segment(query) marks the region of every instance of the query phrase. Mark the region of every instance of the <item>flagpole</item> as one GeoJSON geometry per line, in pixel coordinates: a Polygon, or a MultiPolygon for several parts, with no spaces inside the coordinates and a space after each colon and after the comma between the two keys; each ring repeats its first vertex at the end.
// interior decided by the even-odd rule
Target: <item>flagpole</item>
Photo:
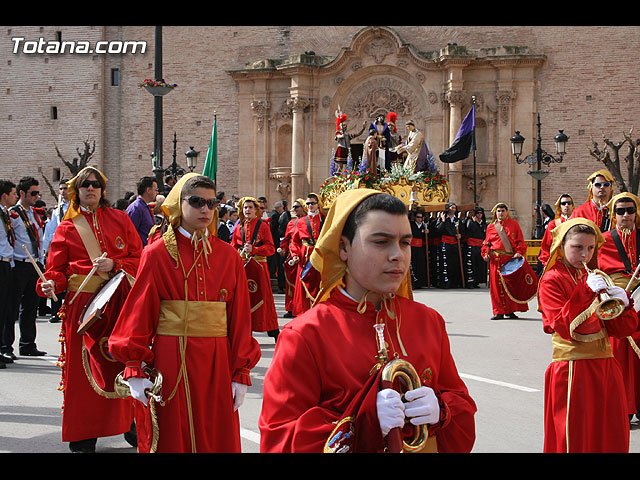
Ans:
{"type": "MultiPolygon", "coordinates": [[[[214,111],[214,127],[216,131],[216,149],[217,147],[217,113],[218,112],[214,111]]],[[[217,165],[216,165],[216,169],[214,173],[213,184],[214,182],[214,187],[217,192],[217,165]]],[[[216,153],[216,162],[217,164],[217,151],[216,153]]]]}
{"type": "MultiPolygon", "coordinates": [[[[473,161],[473,174],[474,190],[473,188],[474,196],[474,206],[476,207],[478,206],[477,201],[477,193],[476,170],[476,149],[475,126],[475,117],[474,121],[472,137],[473,161]]],[[[475,107],[476,97],[472,95],[472,109],[474,109],[474,118],[475,116],[475,107]]]]}

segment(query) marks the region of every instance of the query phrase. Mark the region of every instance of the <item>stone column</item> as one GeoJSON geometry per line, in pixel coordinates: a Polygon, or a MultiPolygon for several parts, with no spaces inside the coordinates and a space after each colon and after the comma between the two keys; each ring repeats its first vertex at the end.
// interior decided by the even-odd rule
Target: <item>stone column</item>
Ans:
{"type": "MultiPolygon", "coordinates": [[[[450,106],[449,139],[447,148],[452,144],[461,125],[462,119],[462,108],[464,101],[464,95],[462,91],[452,91],[447,92],[447,100],[450,106]]],[[[460,205],[463,201],[463,184],[462,161],[448,164],[448,177],[450,184],[450,201],[460,205]]]]}
{"type": "Polygon", "coordinates": [[[291,185],[291,199],[299,198],[304,195],[305,186],[304,155],[304,110],[309,104],[309,100],[299,97],[293,97],[287,100],[287,104],[291,107],[293,114],[292,143],[291,185]]]}

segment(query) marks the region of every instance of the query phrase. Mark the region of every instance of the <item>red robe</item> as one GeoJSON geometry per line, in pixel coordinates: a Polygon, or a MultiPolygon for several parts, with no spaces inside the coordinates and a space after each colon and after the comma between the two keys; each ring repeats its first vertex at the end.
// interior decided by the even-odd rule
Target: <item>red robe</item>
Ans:
{"type": "Polygon", "coordinates": [[[538,259],[544,267],[549,259],[550,252],[552,241],[552,230],[557,226],[567,220],[561,216],[557,218],[550,221],[547,226],[541,242],[541,248],[538,259]]]}
{"type": "Polygon", "coordinates": [[[579,206],[575,208],[571,216],[571,218],[579,217],[584,218],[591,220],[600,228],[602,224],[605,210],[608,212],[608,207],[603,207],[602,209],[598,209],[595,202],[591,199],[590,200],[579,206]]]}
{"type": "Polygon", "coordinates": [[[620,316],[603,324],[594,314],[575,330],[582,335],[594,334],[606,328],[604,338],[593,341],[580,341],[570,338],[570,323],[588,307],[597,295],[586,286],[586,273],[577,279],[579,272],[559,261],[543,275],[539,285],[538,298],[543,321],[544,332],[555,335],[554,340],[564,341],[572,351],[586,347],[595,349],[597,353],[581,359],[557,359],[550,364],[545,375],[545,429],[544,452],[567,453],[567,435],[569,439],[569,453],[629,452],[629,428],[623,376],[619,364],[611,353],[602,355],[609,343],[608,335],[623,338],[635,331],[639,319],[631,305],[620,316]],[[566,404],[569,392],[571,403],[566,404]]]}
{"type": "MultiPolygon", "coordinates": [[[[263,220],[260,225],[258,233],[250,255],[257,261],[262,268],[260,273],[261,277],[257,286],[260,290],[263,304],[251,313],[252,321],[252,330],[259,332],[278,330],[278,319],[274,301],[269,270],[267,263],[267,258],[275,253],[275,248],[268,221],[263,220]]],[[[245,235],[243,244],[241,223],[237,225],[232,236],[231,245],[238,251],[242,250],[244,243],[251,243],[253,238],[253,233],[259,219],[255,218],[250,221],[245,221],[244,225],[245,235]]]]}
{"type": "MultiPolygon", "coordinates": [[[[109,342],[109,351],[113,357],[127,363],[124,378],[141,375],[141,361],[151,365],[163,375],[162,396],[166,406],[156,405],[159,434],[157,452],[240,452],[241,447],[238,411],[234,412],[231,381],[251,386],[249,374],[260,358],[259,344],[251,335],[249,296],[242,260],[230,245],[216,237],[211,237],[212,250],[207,259],[200,257],[193,271],[188,275],[188,300],[226,303],[227,328],[225,336],[193,336],[185,337],[157,334],[161,300],[184,300],[185,290],[183,270],[169,254],[163,238],[148,245],[143,252],[137,279],[127,300],[109,342]],[[185,359],[186,373],[181,377],[175,396],[170,398],[175,386],[181,364],[180,340],[187,338],[185,359]],[[189,415],[192,419],[195,445],[191,443],[189,415]]],[[[142,403],[135,401],[139,451],[148,452],[151,435],[149,417],[142,403]]],[[[177,231],[176,237],[179,253],[187,273],[194,265],[194,249],[190,240],[177,231]]],[[[201,317],[189,317],[189,322],[197,322],[201,317]]]]}
{"type": "Polygon", "coordinates": [[[284,268],[286,286],[285,289],[285,310],[288,312],[293,312],[293,302],[296,280],[296,275],[298,268],[297,264],[290,265],[289,262],[292,258],[290,249],[290,245],[293,234],[297,224],[300,219],[296,217],[290,220],[286,228],[285,234],[280,244],[280,247],[285,253],[283,264],[284,268]]]}
{"type": "MultiPolygon", "coordinates": [[[[494,315],[513,313],[519,311],[524,312],[528,311],[528,304],[515,302],[508,295],[503,286],[499,276],[501,268],[511,259],[513,255],[497,254],[491,252],[495,250],[505,251],[505,248],[496,229],[495,222],[488,225],[484,242],[481,253],[483,257],[490,253],[490,259],[489,263],[490,269],[489,273],[490,277],[490,293],[494,315]]],[[[525,257],[527,248],[521,229],[517,221],[508,217],[502,223],[511,244],[513,253],[519,253],[525,257]]]]}
{"type": "MultiPolygon", "coordinates": [[[[69,442],[115,435],[126,432],[130,429],[133,418],[132,408],[130,399],[108,399],[96,393],[90,384],[83,367],[82,355],[83,337],[77,331],[84,307],[95,294],[84,291],[79,293],[71,305],[67,303],[75,296],[75,292],[68,292],[63,305],[64,317],[61,326],[61,335],[64,339],[65,358],[60,359],[63,365],[62,380],[64,403],[62,430],[62,441],[69,442]]],[[[97,239],[103,252],[107,252],[107,257],[115,260],[115,269],[123,269],[135,278],[142,250],[141,240],[126,212],[110,208],[99,208],[95,213],[98,231],[94,225],[91,214],[82,211],[97,239]]],[[[68,278],[73,274],[87,275],[92,269],[92,263],[72,220],[64,220],[58,225],[51,243],[44,276],[55,281],[55,293],[59,294],[67,289],[68,278]]],[[[44,296],[39,278],[37,285],[37,294],[44,296]]]]}
{"type": "MultiPolygon", "coordinates": [[[[627,403],[629,416],[635,414],[640,410],[640,359],[627,338],[619,338],[611,337],[611,343],[614,355],[620,364],[625,382],[627,403]]],[[[611,231],[607,231],[603,234],[606,241],[598,253],[598,268],[609,275],[624,272],[625,268],[614,242],[611,231]]],[[[636,231],[634,230],[628,235],[620,234],[625,250],[630,261],[632,272],[637,266],[637,260],[638,256],[637,249],[636,231]]],[[[631,336],[636,345],[640,345],[640,332],[634,332],[631,336]]],[[[621,285],[624,289],[631,274],[627,274],[625,282],[621,285]]]]}
{"type": "Polygon", "coordinates": [[[293,305],[293,312],[294,316],[300,315],[311,308],[311,300],[308,295],[307,290],[300,280],[300,277],[309,260],[314,248],[313,244],[318,240],[323,220],[323,214],[319,213],[315,215],[308,215],[296,224],[290,245],[290,251],[292,256],[297,256],[299,260],[297,267],[293,305]],[[307,218],[311,227],[311,234],[308,230],[307,218]]]}
{"type": "MultiPolygon", "coordinates": [[[[376,320],[375,307],[369,302],[364,313],[357,313],[358,304],[337,288],[330,298],[285,325],[279,337],[273,359],[264,379],[262,411],[259,420],[261,435],[261,452],[288,452],[321,453],[338,420],[343,416],[353,398],[357,396],[371,377],[370,372],[375,363],[378,350],[376,333],[373,327],[376,320]]],[[[474,416],[476,405],[458,374],[451,352],[443,318],[434,310],[419,303],[396,296],[395,311],[400,323],[400,337],[407,353],[406,359],[414,366],[424,384],[433,388],[442,406],[440,423],[429,427],[430,436],[435,436],[439,452],[470,452],[475,440],[474,416]]],[[[368,406],[368,443],[383,443],[374,401],[368,406]]],[[[391,349],[399,349],[396,334],[396,320],[388,320],[385,337],[391,349]]]]}

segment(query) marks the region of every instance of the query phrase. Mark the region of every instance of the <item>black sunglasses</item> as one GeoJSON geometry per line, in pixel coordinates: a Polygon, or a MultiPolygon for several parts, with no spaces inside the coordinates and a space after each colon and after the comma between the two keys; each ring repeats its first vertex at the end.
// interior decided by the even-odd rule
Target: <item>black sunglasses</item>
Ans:
{"type": "Polygon", "coordinates": [[[319,202],[306,202],[306,205],[315,205],[319,202]]]}
{"type": "Polygon", "coordinates": [[[99,181],[95,180],[86,180],[79,186],[82,188],[87,188],[90,186],[94,188],[95,189],[101,188],[101,185],[99,181]]]}
{"type": "Polygon", "coordinates": [[[571,205],[574,203],[571,201],[564,201],[559,203],[563,206],[567,205],[571,205]]]}
{"type": "Polygon", "coordinates": [[[201,209],[205,204],[211,211],[215,208],[218,203],[217,198],[206,199],[198,196],[193,195],[183,200],[188,201],[189,205],[195,208],[201,209]]]}
{"type": "Polygon", "coordinates": [[[630,215],[635,213],[636,211],[636,207],[632,206],[630,207],[616,207],[615,209],[615,213],[622,216],[626,213],[630,214],[630,215]]]}
{"type": "Polygon", "coordinates": [[[40,195],[40,192],[38,191],[32,191],[31,190],[30,195],[34,197],[40,195]]]}

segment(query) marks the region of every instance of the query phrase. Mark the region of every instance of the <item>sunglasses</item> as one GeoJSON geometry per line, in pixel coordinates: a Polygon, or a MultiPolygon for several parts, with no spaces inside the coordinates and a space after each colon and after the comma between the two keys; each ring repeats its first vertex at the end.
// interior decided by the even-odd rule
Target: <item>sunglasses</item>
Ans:
{"type": "Polygon", "coordinates": [[[567,205],[573,205],[573,202],[571,201],[563,201],[565,202],[560,202],[560,205],[564,206],[567,205]]]}
{"type": "Polygon", "coordinates": [[[607,187],[611,186],[611,182],[603,182],[605,183],[595,182],[597,183],[593,183],[593,184],[596,188],[607,187]]]}
{"type": "Polygon", "coordinates": [[[302,208],[302,206],[301,205],[297,205],[297,204],[292,207],[297,208],[302,208]]]}
{"type": "Polygon", "coordinates": [[[95,180],[85,180],[80,186],[80,188],[87,188],[91,186],[92,187],[95,189],[97,189],[101,188],[101,185],[99,181],[95,180]]]}
{"type": "Polygon", "coordinates": [[[319,202],[306,202],[307,207],[308,206],[313,205],[315,205],[319,202]]]}
{"type": "Polygon", "coordinates": [[[616,207],[615,209],[615,213],[622,216],[626,213],[631,214],[629,215],[636,213],[636,207],[632,206],[633,207],[616,207]]]}
{"type": "Polygon", "coordinates": [[[219,202],[218,202],[217,198],[206,199],[199,196],[193,195],[183,200],[186,200],[190,206],[200,209],[205,205],[211,210],[213,210],[219,202]]]}
{"type": "Polygon", "coordinates": [[[38,191],[31,191],[30,194],[31,196],[35,197],[40,195],[40,192],[38,191]]]}

